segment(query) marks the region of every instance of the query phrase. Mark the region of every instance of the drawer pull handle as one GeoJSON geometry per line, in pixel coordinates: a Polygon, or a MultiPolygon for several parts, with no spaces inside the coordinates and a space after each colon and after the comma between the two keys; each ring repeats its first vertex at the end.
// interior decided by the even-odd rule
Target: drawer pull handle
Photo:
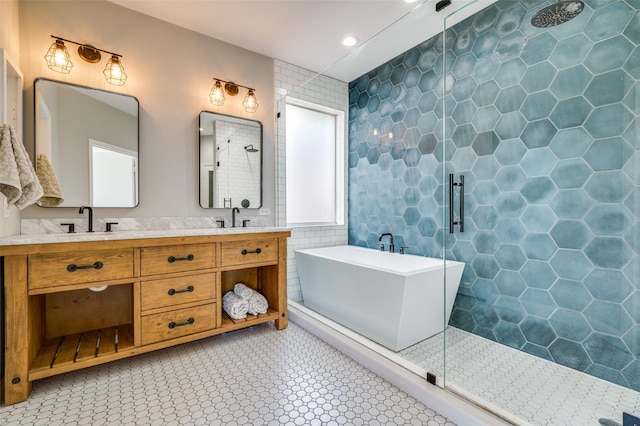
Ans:
{"type": "Polygon", "coordinates": [[[102,262],[98,261],[90,265],[85,265],[79,266],[75,264],[69,264],[66,268],[68,272],[75,272],[76,270],[85,269],[100,269],[104,266],[102,262]]]}
{"type": "Polygon", "coordinates": [[[172,329],[176,327],[177,327],[194,324],[195,320],[193,317],[191,317],[186,321],[181,323],[171,322],[168,325],[169,328],[172,329]]]}
{"type": "Polygon", "coordinates": [[[243,256],[249,254],[253,253],[260,254],[262,250],[260,249],[262,248],[256,248],[255,250],[251,251],[244,249],[243,249],[241,253],[243,256]]]}
{"type": "Polygon", "coordinates": [[[194,290],[194,286],[189,285],[186,289],[181,290],[169,289],[168,291],[168,295],[172,296],[176,294],[181,293],[193,292],[194,290]]]}
{"type": "Polygon", "coordinates": [[[193,261],[195,258],[196,257],[192,254],[190,254],[185,257],[179,258],[172,256],[168,257],[168,261],[169,263],[173,263],[177,261],[193,261]]]}

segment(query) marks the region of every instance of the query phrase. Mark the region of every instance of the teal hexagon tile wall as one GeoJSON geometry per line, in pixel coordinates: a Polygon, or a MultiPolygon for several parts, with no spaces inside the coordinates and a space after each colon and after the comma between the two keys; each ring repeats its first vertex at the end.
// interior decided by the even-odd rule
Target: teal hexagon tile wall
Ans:
{"type": "Polygon", "coordinates": [[[502,0],[349,83],[349,243],[378,249],[378,235],[392,231],[398,245],[405,245],[409,254],[459,260],[466,264],[449,324],[519,350],[640,391],[640,133],[640,3],[630,0],[586,1],[584,11],[570,22],[546,29],[533,27],[529,22],[536,11],[554,1],[502,0]],[[450,233],[443,215],[449,210],[445,177],[449,173],[465,176],[465,232],[450,233]]]}

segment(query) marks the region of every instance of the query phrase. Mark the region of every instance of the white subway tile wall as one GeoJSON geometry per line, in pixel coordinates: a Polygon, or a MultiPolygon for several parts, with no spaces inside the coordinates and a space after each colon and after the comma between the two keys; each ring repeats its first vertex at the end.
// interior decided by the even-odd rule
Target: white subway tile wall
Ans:
{"type": "MultiPolygon", "coordinates": [[[[218,145],[216,160],[216,172],[215,187],[219,206],[225,206],[224,199],[230,194],[244,194],[245,198],[249,203],[248,207],[254,208],[260,206],[260,152],[250,152],[245,149],[246,146],[253,144],[260,138],[260,128],[216,120],[214,129],[216,134],[216,140],[223,140],[218,145]],[[243,170],[243,174],[234,172],[238,170],[243,170]],[[231,173],[235,173],[233,178],[229,178],[231,173]],[[228,142],[224,143],[225,138],[228,142]]],[[[232,200],[232,206],[240,206],[242,200],[232,200]]],[[[262,148],[254,145],[254,149],[262,148]]]]}
{"type": "MultiPolygon", "coordinates": [[[[276,220],[278,226],[286,226],[286,145],[284,108],[286,95],[302,100],[343,111],[348,115],[348,84],[343,82],[279,60],[274,60],[276,110],[281,114],[276,124],[277,133],[276,168],[276,220]]],[[[347,213],[347,178],[345,169],[344,181],[344,211],[338,212],[343,218],[345,225],[292,227],[292,235],[288,242],[287,287],[289,298],[296,301],[302,300],[295,258],[294,251],[300,249],[322,247],[347,244],[348,240],[348,229],[346,223],[347,213]]],[[[347,140],[346,127],[345,129],[345,141],[347,140]]]]}

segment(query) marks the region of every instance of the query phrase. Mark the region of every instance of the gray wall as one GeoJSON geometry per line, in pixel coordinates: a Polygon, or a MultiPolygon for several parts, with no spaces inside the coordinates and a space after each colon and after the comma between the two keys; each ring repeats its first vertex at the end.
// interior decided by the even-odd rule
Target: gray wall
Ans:
{"type": "MultiPolygon", "coordinates": [[[[11,57],[14,62],[19,63],[20,58],[19,35],[19,22],[18,18],[19,10],[19,5],[17,0],[2,0],[0,3],[0,47],[5,48],[5,54],[11,57]]],[[[0,237],[2,237],[15,234],[19,232],[19,214],[17,208],[13,207],[9,209],[5,209],[6,200],[4,195],[0,194],[0,237]]]]}
{"type": "MultiPolygon", "coordinates": [[[[206,110],[262,121],[264,128],[263,206],[274,212],[274,180],[273,63],[272,59],[129,10],[105,1],[23,1],[19,2],[21,67],[25,77],[25,144],[29,150],[33,145],[33,80],[42,77],[135,96],[140,101],[140,205],[132,209],[98,209],[96,217],[149,217],[166,216],[175,217],[220,215],[221,211],[200,209],[198,197],[198,118],[200,111],[206,110]],[[70,74],[64,75],[49,70],[43,58],[53,40],[51,34],[122,54],[122,61],[128,76],[126,86],[118,87],[108,84],[102,74],[107,58],[96,64],[89,64],[78,58],[76,46],[66,43],[74,65],[70,74]],[[211,105],[208,98],[213,76],[230,80],[255,88],[260,108],[253,115],[242,110],[243,91],[235,98],[229,97],[222,108],[211,105]]],[[[74,217],[77,213],[76,209],[47,209],[31,206],[21,212],[22,219],[74,217]]],[[[274,220],[268,217],[267,224],[273,224],[274,220]]]]}

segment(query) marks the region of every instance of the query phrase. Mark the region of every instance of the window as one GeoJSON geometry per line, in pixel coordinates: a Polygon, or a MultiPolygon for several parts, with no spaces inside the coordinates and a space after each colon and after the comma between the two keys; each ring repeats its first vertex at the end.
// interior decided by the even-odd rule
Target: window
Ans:
{"type": "Polygon", "coordinates": [[[287,225],[344,224],[344,112],[303,101],[287,98],[286,113],[286,214],[287,225]]]}

